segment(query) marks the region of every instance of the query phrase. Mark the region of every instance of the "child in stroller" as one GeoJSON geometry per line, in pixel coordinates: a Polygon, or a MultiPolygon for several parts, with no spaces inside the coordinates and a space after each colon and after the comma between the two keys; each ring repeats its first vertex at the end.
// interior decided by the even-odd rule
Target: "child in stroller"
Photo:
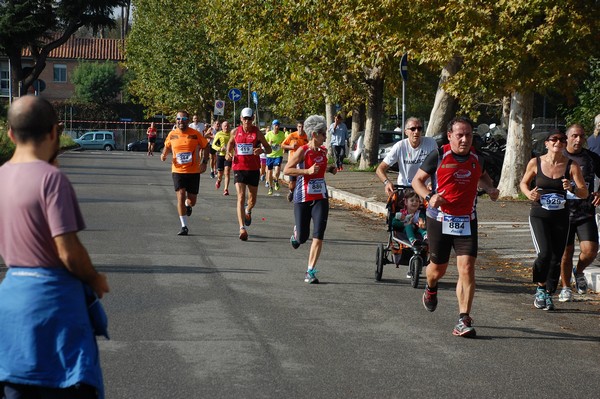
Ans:
{"type": "Polygon", "coordinates": [[[395,230],[404,231],[408,240],[412,246],[423,244],[420,239],[415,236],[415,229],[426,243],[427,241],[427,234],[425,222],[426,220],[425,210],[417,193],[412,190],[405,190],[403,197],[404,206],[396,213],[392,221],[392,229],[395,230]]]}
{"type": "Polygon", "coordinates": [[[397,268],[400,264],[409,266],[407,277],[411,279],[411,285],[417,289],[422,269],[429,263],[428,256],[427,233],[425,229],[425,207],[420,198],[410,186],[395,186],[393,194],[388,198],[387,207],[388,212],[386,220],[388,228],[389,236],[387,245],[379,244],[376,256],[376,262],[377,266],[375,275],[376,281],[380,281],[384,264],[393,263],[397,268]],[[391,260],[387,257],[391,254],[391,260]]]}

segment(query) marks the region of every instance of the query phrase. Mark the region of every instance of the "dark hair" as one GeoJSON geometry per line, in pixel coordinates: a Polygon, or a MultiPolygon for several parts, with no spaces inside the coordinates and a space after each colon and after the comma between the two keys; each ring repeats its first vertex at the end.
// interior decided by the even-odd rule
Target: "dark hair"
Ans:
{"type": "Polygon", "coordinates": [[[585,129],[582,124],[578,123],[575,123],[571,125],[566,129],[565,134],[569,134],[567,133],[572,129],[581,129],[585,134],[585,129]]]}
{"type": "Polygon", "coordinates": [[[561,130],[562,129],[556,128],[552,128],[544,137],[544,141],[548,141],[549,138],[555,135],[563,136],[566,137],[566,133],[561,130]]]}
{"type": "Polygon", "coordinates": [[[180,110],[178,111],[177,111],[176,115],[180,113],[187,115],[185,116],[189,118],[189,114],[188,111],[184,110],[180,110]]]}
{"type": "Polygon", "coordinates": [[[12,131],[17,141],[24,143],[31,141],[40,142],[44,140],[45,136],[51,132],[54,126],[58,124],[58,117],[54,108],[50,102],[42,98],[31,95],[27,95],[15,101],[9,109],[7,117],[9,127],[12,131]]]}
{"type": "Polygon", "coordinates": [[[448,123],[447,128],[447,132],[452,132],[453,126],[457,123],[463,123],[467,124],[471,126],[471,129],[474,129],[474,124],[472,120],[465,116],[459,116],[454,118],[448,123]]]}
{"type": "Polygon", "coordinates": [[[414,190],[408,189],[404,191],[404,199],[410,199],[408,198],[418,197],[420,200],[420,197],[414,190]]]}

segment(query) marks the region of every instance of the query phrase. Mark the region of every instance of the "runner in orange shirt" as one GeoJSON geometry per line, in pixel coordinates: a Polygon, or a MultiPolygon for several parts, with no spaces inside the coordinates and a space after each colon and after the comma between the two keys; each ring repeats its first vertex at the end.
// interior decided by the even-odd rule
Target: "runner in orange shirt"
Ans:
{"type": "Polygon", "coordinates": [[[176,119],[176,128],[170,132],[165,140],[165,144],[164,149],[161,155],[161,161],[165,161],[169,153],[173,153],[172,162],[172,176],[175,190],[177,194],[177,208],[181,224],[181,228],[178,235],[188,235],[187,218],[192,214],[192,208],[196,203],[200,180],[200,174],[205,172],[209,159],[209,150],[208,141],[203,137],[202,133],[189,127],[189,115],[187,111],[178,111],[176,119]],[[202,158],[199,157],[202,152],[202,158]]]}
{"type": "MultiPolygon", "coordinates": [[[[297,131],[289,134],[283,142],[281,146],[284,150],[289,150],[288,159],[292,159],[291,158],[296,149],[297,149],[308,143],[308,136],[304,130],[304,126],[303,122],[298,122],[297,127],[297,131]]],[[[287,196],[288,201],[291,202],[293,198],[293,192],[296,185],[296,176],[289,176],[289,192],[287,196]]]]}

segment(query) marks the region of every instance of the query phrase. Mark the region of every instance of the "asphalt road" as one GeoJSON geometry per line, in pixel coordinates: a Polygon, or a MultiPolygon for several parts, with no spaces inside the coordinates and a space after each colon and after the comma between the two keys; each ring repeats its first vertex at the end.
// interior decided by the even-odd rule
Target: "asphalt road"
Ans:
{"type": "MultiPolygon", "coordinates": [[[[207,174],[202,176],[200,197],[190,221],[190,236],[180,237],[169,165],[142,153],[87,151],[61,155],[59,162],[74,184],[88,228],[80,235],[98,269],[108,274],[111,292],[102,300],[110,318],[111,341],[99,339],[107,398],[439,398],[489,397],[494,398],[557,397],[597,398],[599,394],[600,308],[593,299],[559,305],[555,313],[534,309],[532,291],[525,278],[499,269],[499,261],[483,248],[477,272],[478,283],[473,312],[478,339],[455,338],[451,333],[458,316],[454,291],[456,276],[453,266],[440,285],[438,310],[430,314],[421,305],[422,287],[413,290],[405,277],[406,267],[387,266],[381,283],[373,281],[376,245],[388,239],[382,219],[333,203],[319,267],[320,285],[308,285],[302,281],[308,254],[308,243],[293,251],[289,243],[293,222],[292,207],[285,198],[285,189],[270,198],[261,186],[248,242],[240,242],[235,214],[235,195],[223,197],[207,174]]],[[[483,225],[481,247],[503,241],[503,236],[486,237],[483,225]]]]}

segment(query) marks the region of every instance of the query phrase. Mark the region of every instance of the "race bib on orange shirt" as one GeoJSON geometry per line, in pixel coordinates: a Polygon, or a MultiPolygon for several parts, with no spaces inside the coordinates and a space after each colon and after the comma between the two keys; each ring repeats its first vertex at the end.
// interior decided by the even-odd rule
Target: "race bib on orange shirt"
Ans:
{"type": "Polygon", "coordinates": [[[178,164],[182,165],[186,164],[191,163],[193,159],[192,154],[191,152],[182,152],[176,154],[176,159],[178,164]]]}

